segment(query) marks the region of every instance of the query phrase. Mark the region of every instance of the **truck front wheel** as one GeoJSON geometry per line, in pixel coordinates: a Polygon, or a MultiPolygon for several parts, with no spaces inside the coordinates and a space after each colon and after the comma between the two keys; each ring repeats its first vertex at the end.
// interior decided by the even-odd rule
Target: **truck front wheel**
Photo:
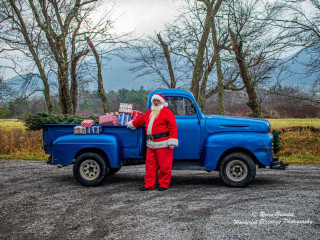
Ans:
{"type": "Polygon", "coordinates": [[[96,186],[100,184],[108,173],[108,168],[104,159],[99,154],[91,152],[81,154],[79,157],[77,157],[75,162],[73,166],[73,170],[74,176],[78,182],[82,185],[87,186],[96,186]]]}
{"type": "Polygon", "coordinates": [[[240,152],[235,152],[230,154],[223,158],[222,162],[221,162],[219,171],[220,177],[225,184],[232,187],[244,187],[250,184],[253,180],[255,176],[256,172],[256,167],[254,162],[252,158],[248,155],[244,153],[240,152]]]}

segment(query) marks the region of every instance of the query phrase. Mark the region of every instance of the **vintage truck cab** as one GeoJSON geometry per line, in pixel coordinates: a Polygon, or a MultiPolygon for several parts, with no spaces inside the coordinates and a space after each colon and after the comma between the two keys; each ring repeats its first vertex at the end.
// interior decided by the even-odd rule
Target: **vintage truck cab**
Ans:
{"type": "MultiPolygon", "coordinates": [[[[173,169],[185,169],[211,171],[218,171],[222,180],[226,185],[234,187],[244,187],[252,182],[256,174],[256,167],[268,167],[278,169],[286,169],[280,160],[273,158],[273,137],[270,124],[267,120],[262,119],[212,115],[203,115],[192,94],[186,90],[170,89],[154,90],[150,95],[148,101],[148,110],[151,106],[151,99],[154,94],[160,94],[164,96],[168,104],[168,108],[174,112],[177,123],[179,146],[174,149],[174,156],[173,169]]],[[[129,129],[124,126],[102,126],[102,133],[98,135],[73,135],[73,124],[47,124],[44,128],[44,148],[47,154],[51,154],[48,163],[61,166],[73,164],[73,171],[75,178],[84,186],[95,186],[101,183],[104,178],[119,171],[124,164],[134,163],[145,158],[146,140],[144,128],[133,130],[129,129]]]]}

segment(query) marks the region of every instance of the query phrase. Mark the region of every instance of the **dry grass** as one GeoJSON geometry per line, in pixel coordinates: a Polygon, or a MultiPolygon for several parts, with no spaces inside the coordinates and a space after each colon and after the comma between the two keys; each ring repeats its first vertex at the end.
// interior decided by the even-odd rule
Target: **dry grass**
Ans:
{"type": "MultiPolygon", "coordinates": [[[[275,129],[281,132],[280,136],[281,150],[277,155],[283,161],[287,163],[304,164],[320,164],[320,132],[316,129],[320,130],[320,119],[269,119],[272,125],[272,129],[275,129]],[[305,127],[313,127],[312,129],[308,128],[303,129],[299,128],[300,126],[305,127]]],[[[42,131],[30,132],[26,131],[22,123],[17,120],[4,120],[0,119],[0,158],[15,159],[45,159],[48,157],[44,152],[42,148],[42,131]]]]}
{"type": "Polygon", "coordinates": [[[42,131],[30,132],[24,130],[23,126],[19,125],[19,122],[15,127],[11,122],[8,125],[12,127],[9,129],[0,127],[0,158],[15,159],[43,159],[47,158],[47,156],[42,148],[42,131]]]}
{"type": "Polygon", "coordinates": [[[280,135],[280,145],[281,149],[277,156],[283,161],[287,163],[306,164],[320,164],[320,132],[312,132],[309,130],[304,130],[295,132],[293,131],[282,132],[280,135]]]}
{"type": "Polygon", "coordinates": [[[305,164],[320,164],[320,119],[269,119],[273,130],[274,129],[280,131],[280,138],[281,150],[277,155],[280,159],[286,163],[305,164]]]}
{"type": "Polygon", "coordinates": [[[47,156],[42,148],[42,131],[30,132],[26,131],[24,126],[22,122],[16,119],[0,119],[0,159],[43,159],[47,158],[47,156]]]}

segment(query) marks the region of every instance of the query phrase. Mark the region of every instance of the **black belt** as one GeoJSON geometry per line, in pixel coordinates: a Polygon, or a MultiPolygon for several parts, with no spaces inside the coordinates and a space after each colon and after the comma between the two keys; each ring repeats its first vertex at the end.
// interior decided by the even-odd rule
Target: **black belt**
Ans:
{"type": "Polygon", "coordinates": [[[169,132],[164,132],[166,133],[161,133],[153,135],[147,135],[147,138],[152,141],[155,139],[156,139],[169,136],[169,132]]]}

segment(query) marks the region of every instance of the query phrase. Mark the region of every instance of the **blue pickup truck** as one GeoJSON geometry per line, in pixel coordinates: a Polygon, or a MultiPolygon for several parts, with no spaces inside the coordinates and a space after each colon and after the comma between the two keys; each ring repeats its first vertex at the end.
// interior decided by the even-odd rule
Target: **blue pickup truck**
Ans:
{"type": "MultiPolygon", "coordinates": [[[[169,107],[175,115],[178,129],[179,146],[174,149],[174,156],[173,169],[190,170],[219,171],[220,177],[225,184],[232,187],[244,187],[252,182],[256,174],[256,167],[264,168],[268,166],[274,169],[284,169],[285,167],[279,159],[273,158],[273,145],[274,135],[270,133],[271,127],[269,121],[261,119],[213,115],[204,115],[200,110],[192,94],[186,90],[170,89],[155,90],[150,94],[147,108],[151,108],[151,99],[154,94],[160,94],[164,96],[169,107]]],[[[43,131],[43,145],[46,153],[50,155],[47,163],[64,167],[73,163],[73,173],[78,182],[85,186],[97,186],[108,176],[116,173],[124,165],[141,162],[145,159],[146,145],[146,138],[144,128],[139,128],[134,131],[123,126],[102,126],[101,134],[74,135],[73,128],[78,125],[68,124],[45,124],[43,131]]]]}

